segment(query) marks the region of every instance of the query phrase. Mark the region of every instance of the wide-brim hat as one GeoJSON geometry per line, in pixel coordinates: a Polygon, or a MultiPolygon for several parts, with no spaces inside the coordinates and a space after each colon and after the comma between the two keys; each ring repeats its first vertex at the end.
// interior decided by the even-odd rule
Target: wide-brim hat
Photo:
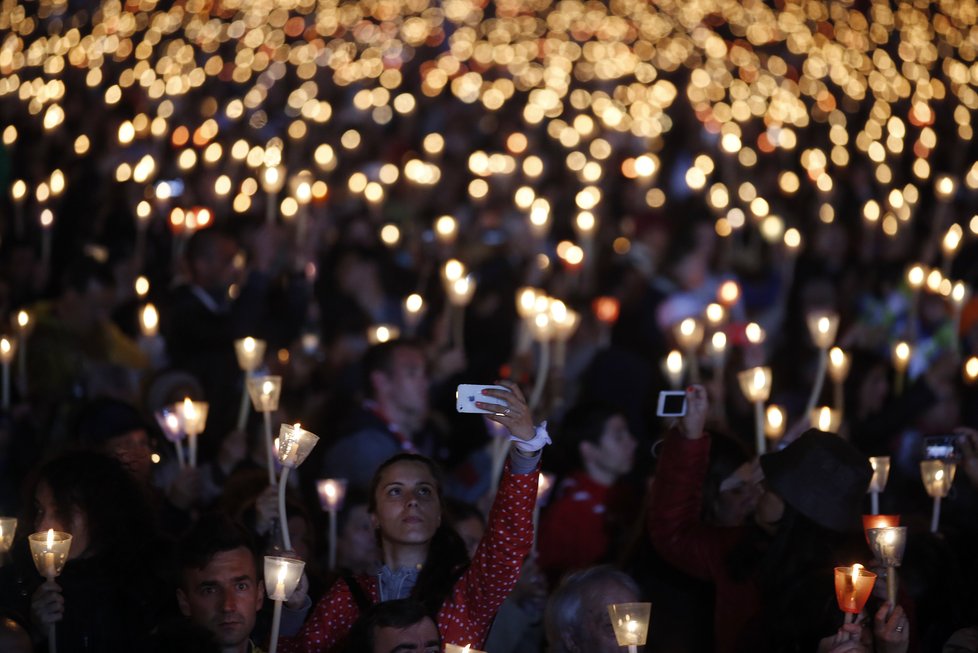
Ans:
{"type": "Polygon", "coordinates": [[[789,505],[807,518],[828,529],[839,532],[857,531],[861,526],[861,507],[872,476],[872,469],[867,457],[838,435],[810,428],[783,450],[761,456],[760,463],[769,489],[777,494],[789,505]]]}

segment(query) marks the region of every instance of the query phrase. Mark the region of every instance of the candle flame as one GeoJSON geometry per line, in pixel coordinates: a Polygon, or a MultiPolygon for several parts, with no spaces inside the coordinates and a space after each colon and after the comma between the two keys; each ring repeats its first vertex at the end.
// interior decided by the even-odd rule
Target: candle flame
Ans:
{"type": "Polygon", "coordinates": [[[863,568],[861,564],[857,563],[852,566],[851,576],[853,585],[855,585],[858,579],[861,569],[863,568]]]}
{"type": "Polygon", "coordinates": [[[753,384],[757,390],[761,390],[765,387],[766,383],[766,379],[764,371],[762,368],[757,368],[754,373],[753,384]]]}
{"type": "Polygon", "coordinates": [[[666,365],[669,372],[673,374],[679,374],[682,372],[684,363],[682,353],[676,350],[672,350],[668,355],[666,361],[666,365]]]}
{"type": "Polygon", "coordinates": [[[266,380],[263,384],[261,390],[263,395],[271,395],[274,390],[274,384],[270,381],[266,380]]]}
{"type": "Polygon", "coordinates": [[[696,328],[696,322],[691,318],[687,318],[681,322],[680,327],[680,332],[685,336],[692,336],[696,328]]]}
{"type": "Polygon", "coordinates": [[[329,483],[325,484],[324,489],[325,492],[329,498],[335,498],[336,494],[336,489],[333,483],[329,483]]]}
{"type": "Polygon", "coordinates": [[[53,548],[54,540],[54,532],[53,528],[49,528],[47,534],[46,545],[48,549],[53,548]]]}
{"type": "Polygon", "coordinates": [[[280,565],[277,577],[277,583],[283,586],[286,579],[287,571],[287,566],[283,561],[280,565]]]}
{"type": "Polygon", "coordinates": [[[196,418],[196,410],[193,401],[189,397],[185,397],[183,404],[184,419],[191,420],[196,418]]]}
{"type": "Polygon", "coordinates": [[[944,471],[941,469],[936,471],[935,476],[934,475],[935,480],[939,482],[943,480],[944,476],[944,471]]]}
{"type": "Polygon", "coordinates": [[[12,348],[11,342],[5,337],[0,338],[0,352],[5,354],[10,352],[12,348]]]}
{"type": "Polygon", "coordinates": [[[818,318],[817,324],[817,328],[820,333],[824,334],[828,333],[830,326],[830,321],[828,317],[823,317],[818,318]]]}
{"type": "Polygon", "coordinates": [[[243,342],[243,350],[250,354],[254,352],[256,347],[256,342],[254,338],[250,337],[246,337],[243,342]]]}
{"type": "Polygon", "coordinates": [[[18,326],[22,329],[26,327],[29,324],[30,318],[29,314],[26,311],[22,310],[17,313],[17,320],[18,326]]]}

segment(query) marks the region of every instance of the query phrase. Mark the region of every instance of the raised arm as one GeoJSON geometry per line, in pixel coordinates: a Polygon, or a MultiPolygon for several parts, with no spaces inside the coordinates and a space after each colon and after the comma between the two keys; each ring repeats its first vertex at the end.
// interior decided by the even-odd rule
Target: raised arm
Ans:
{"type": "Polygon", "coordinates": [[[701,520],[703,486],[709,462],[710,438],[703,432],[709,404],[705,389],[698,385],[687,389],[687,413],[667,435],[661,448],[654,481],[647,524],[652,543],[665,559],[686,573],[704,579],[713,579],[721,567],[725,553],[737,538],[739,529],[721,528],[706,525],[701,520]]]}
{"type": "MultiPolygon", "coordinates": [[[[475,649],[482,646],[497,611],[518,580],[522,565],[532,546],[533,536],[533,511],[537,494],[540,455],[544,443],[550,440],[534,428],[530,412],[522,393],[517,385],[503,380],[510,392],[490,390],[486,393],[495,400],[507,403],[507,409],[489,417],[509,428],[515,439],[488,518],[486,530],[468,569],[456,584],[448,601],[443,605],[439,618],[439,625],[447,625],[442,635],[444,642],[462,645],[471,644],[475,649]]],[[[496,410],[490,402],[478,407],[496,410]]]]}

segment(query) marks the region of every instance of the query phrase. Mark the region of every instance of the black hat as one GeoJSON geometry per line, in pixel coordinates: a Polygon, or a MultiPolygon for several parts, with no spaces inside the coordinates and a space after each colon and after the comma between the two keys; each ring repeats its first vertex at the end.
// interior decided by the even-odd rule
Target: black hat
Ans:
{"type": "Polygon", "coordinates": [[[76,428],[76,434],[79,441],[87,445],[98,446],[115,437],[137,430],[147,430],[147,426],[136,408],[130,404],[116,399],[108,398],[98,398],[84,406],[79,417],[76,428]]]}
{"type": "Polygon", "coordinates": [[[839,532],[859,530],[861,520],[861,505],[872,477],[872,468],[867,458],[848,442],[835,434],[809,429],[783,450],[761,456],[760,461],[768,487],[777,494],[789,505],[807,518],[828,529],[839,532]]]}

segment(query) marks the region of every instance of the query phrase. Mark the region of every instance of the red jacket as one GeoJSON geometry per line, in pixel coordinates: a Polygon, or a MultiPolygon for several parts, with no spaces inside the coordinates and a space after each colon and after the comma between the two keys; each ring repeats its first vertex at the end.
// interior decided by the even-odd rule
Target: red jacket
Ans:
{"type": "Polygon", "coordinates": [[[688,440],[675,433],[669,433],[661,449],[652,490],[648,526],[652,543],[666,560],[688,574],[715,583],[716,591],[714,621],[717,653],[727,653],[737,650],[737,643],[746,624],[761,608],[759,589],[753,581],[739,582],[730,577],[726,565],[726,555],[743,535],[743,528],[723,528],[704,524],[701,520],[703,485],[709,464],[710,437],[688,440]]]}
{"type": "MultiPolygon", "coordinates": [[[[437,623],[443,642],[478,649],[482,648],[497,610],[514,587],[520,573],[522,564],[531,549],[533,536],[532,515],[537,493],[538,470],[525,474],[512,474],[508,460],[489,516],[486,531],[469,567],[458,581],[437,615],[437,623]]],[[[341,580],[336,583],[320,601],[298,635],[280,640],[278,648],[282,653],[327,653],[346,638],[360,611],[345,582],[341,580]]],[[[374,602],[380,601],[377,577],[361,576],[357,580],[374,602]]]]}

